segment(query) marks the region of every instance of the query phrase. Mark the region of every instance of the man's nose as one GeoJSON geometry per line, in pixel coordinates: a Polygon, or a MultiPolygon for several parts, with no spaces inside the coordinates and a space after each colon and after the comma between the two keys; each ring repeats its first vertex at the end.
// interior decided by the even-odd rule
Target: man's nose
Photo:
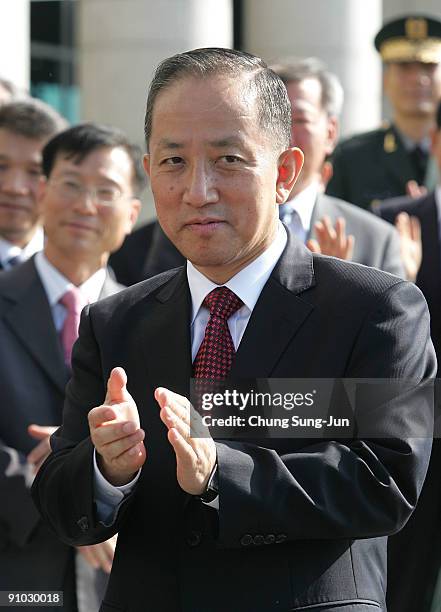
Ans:
{"type": "Polygon", "coordinates": [[[92,192],[88,190],[84,190],[76,199],[74,205],[75,211],[83,215],[96,215],[98,211],[98,207],[95,196],[92,192]]]}
{"type": "Polygon", "coordinates": [[[184,200],[189,204],[193,206],[204,206],[205,204],[217,202],[218,198],[217,188],[212,169],[204,163],[199,164],[195,164],[188,172],[187,182],[185,187],[184,200]]]}
{"type": "Polygon", "coordinates": [[[12,194],[17,195],[28,195],[30,191],[30,187],[29,180],[25,173],[18,170],[13,170],[11,169],[1,176],[0,181],[0,188],[3,192],[12,194]]]}

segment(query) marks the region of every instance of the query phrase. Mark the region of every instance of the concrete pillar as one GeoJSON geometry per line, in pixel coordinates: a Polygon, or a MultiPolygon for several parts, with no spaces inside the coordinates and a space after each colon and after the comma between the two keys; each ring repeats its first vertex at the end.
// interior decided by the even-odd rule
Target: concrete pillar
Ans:
{"type": "MultiPolygon", "coordinates": [[[[143,126],[147,89],[154,69],[161,60],[173,54],[193,48],[207,46],[219,46],[230,47],[232,43],[233,22],[232,0],[119,0],[79,0],[79,79],[81,95],[82,120],[96,120],[118,126],[128,134],[132,140],[143,146],[143,126]]],[[[153,212],[150,202],[146,207],[145,216],[151,216],[153,212]]]]}
{"type": "Polygon", "coordinates": [[[0,0],[0,77],[5,78],[11,81],[20,88],[28,90],[29,86],[30,70],[30,0],[0,0]]]}
{"type": "Polygon", "coordinates": [[[270,61],[286,56],[317,56],[340,78],[345,91],[345,103],[341,119],[341,134],[345,135],[377,127],[381,118],[381,64],[373,46],[373,39],[382,22],[382,0],[310,0],[306,3],[301,0],[244,0],[244,48],[251,53],[255,53],[270,61]]]}

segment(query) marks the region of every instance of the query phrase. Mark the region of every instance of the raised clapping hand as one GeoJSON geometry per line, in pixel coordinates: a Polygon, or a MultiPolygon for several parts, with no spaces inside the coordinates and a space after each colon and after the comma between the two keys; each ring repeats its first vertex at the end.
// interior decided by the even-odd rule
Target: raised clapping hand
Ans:
{"type": "MultiPolygon", "coordinates": [[[[106,398],[103,405],[92,409],[88,415],[91,438],[98,454],[98,465],[105,478],[116,487],[130,482],[146,459],[146,450],[143,442],[145,433],[141,428],[136,404],[126,388],[127,377],[123,368],[113,368],[108,381],[106,398]]],[[[205,490],[209,477],[216,462],[216,448],[207,428],[203,426],[200,415],[192,408],[188,399],[165,388],[157,388],[154,393],[160,407],[160,417],[168,429],[168,439],[176,454],[177,472],[177,480],[182,489],[192,495],[199,495],[205,490]],[[190,437],[190,414],[192,419],[192,432],[199,437],[190,437]]]]}
{"type": "Polygon", "coordinates": [[[351,235],[346,235],[346,227],[345,218],[339,217],[336,221],[334,228],[331,220],[328,216],[324,216],[321,220],[315,223],[315,228],[317,239],[311,239],[307,241],[306,246],[313,252],[336,257],[345,260],[352,260],[355,238],[351,235]]]}
{"type": "Polygon", "coordinates": [[[175,451],[177,466],[177,479],[180,486],[183,490],[192,495],[201,495],[206,488],[209,477],[217,460],[215,443],[209,434],[208,428],[203,425],[200,415],[195,411],[187,398],[164,388],[156,388],[155,397],[160,406],[160,417],[168,429],[168,439],[175,451]],[[190,437],[190,417],[192,434],[199,437],[190,437]]]}
{"type": "Polygon", "coordinates": [[[146,457],[146,450],[143,442],[145,434],[141,428],[137,406],[126,388],[127,377],[123,368],[118,367],[113,369],[108,380],[106,397],[103,405],[92,409],[89,413],[88,417],[91,439],[98,454],[97,458],[99,467],[105,478],[112,484],[116,486],[124,485],[131,481],[140,467],[144,464],[146,457]]]}

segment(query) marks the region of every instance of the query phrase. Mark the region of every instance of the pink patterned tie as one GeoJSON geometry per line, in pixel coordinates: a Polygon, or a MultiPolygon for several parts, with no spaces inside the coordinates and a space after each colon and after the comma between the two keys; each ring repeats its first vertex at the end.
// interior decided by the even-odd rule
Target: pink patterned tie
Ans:
{"type": "Polygon", "coordinates": [[[213,290],[206,297],[203,303],[210,311],[210,317],[205,330],[205,334],[193,364],[193,372],[194,378],[199,378],[215,380],[225,380],[231,368],[235,352],[234,346],[227,322],[229,317],[237,311],[243,304],[239,297],[227,287],[221,287],[213,290]]]}
{"type": "Polygon", "coordinates": [[[59,301],[66,309],[66,317],[61,332],[61,338],[64,351],[65,363],[70,366],[71,362],[72,347],[78,337],[78,330],[81,311],[87,302],[78,288],[73,286],[63,295],[59,301]]]}

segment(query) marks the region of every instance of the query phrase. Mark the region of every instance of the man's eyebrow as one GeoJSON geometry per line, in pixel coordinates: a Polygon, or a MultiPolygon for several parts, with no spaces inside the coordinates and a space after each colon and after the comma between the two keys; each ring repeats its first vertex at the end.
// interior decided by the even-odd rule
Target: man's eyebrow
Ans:
{"type": "Polygon", "coordinates": [[[158,142],[158,146],[162,148],[169,149],[179,149],[183,148],[184,144],[176,142],[163,138],[158,142]]]}
{"type": "Polygon", "coordinates": [[[216,148],[223,148],[231,146],[237,146],[242,144],[242,140],[236,136],[229,136],[231,137],[227,137],[209,142],[210,145],[216,148]]]}
{"type": "MultiPolygon", "coordinates": [[[[208,142],[209,145],[216,148],[225,148],[231,146],[237,146],[242,144],[242,139],[236,136],[231,136],[223,138],[214,140],[208,142]]],[[[176,150],[184,148],[184,144],[163,138],[159,141],[158,146],[162,148],[176,150]]]]}

